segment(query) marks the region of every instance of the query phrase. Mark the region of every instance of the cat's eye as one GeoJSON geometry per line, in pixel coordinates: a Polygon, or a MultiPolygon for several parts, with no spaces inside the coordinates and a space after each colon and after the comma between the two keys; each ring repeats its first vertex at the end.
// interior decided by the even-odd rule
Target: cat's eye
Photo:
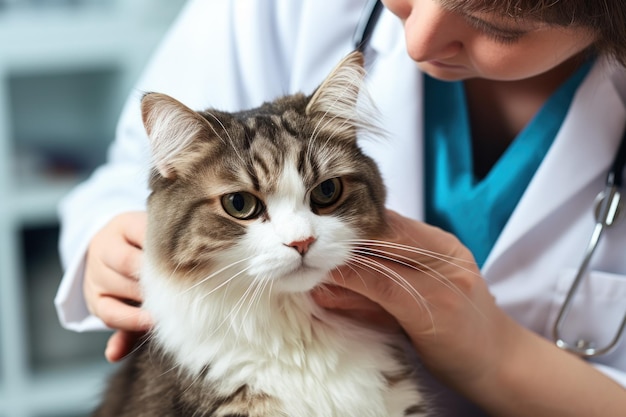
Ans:
{"type": "Polygon", "coordinates": [[[341,196],[342,190],[342,183],[340,178],[332,178],[322,182],[311,191],[311,203],[316,206],[322,208],[330,206],[338,201],[341,196]]]}
{"type": "Polygon", "coordinates": [[[224,195],[221,199],[222,206],[226,212],[226,213],[235,218],[241,220],[248,220],[259,216],[262,212],[263,206],[260,200],[252,194],[245,192],[237,192],[224,195]]]}

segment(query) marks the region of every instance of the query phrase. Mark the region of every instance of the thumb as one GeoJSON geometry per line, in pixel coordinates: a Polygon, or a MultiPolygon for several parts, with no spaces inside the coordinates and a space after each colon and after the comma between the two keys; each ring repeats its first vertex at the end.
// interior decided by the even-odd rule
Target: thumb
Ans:
{"type": "Polygon", "coordinates": [[[107,360],[112,363],[119,361],[132,352],[137,343],[147,332],[139,332],[119,330],[112,334],[107,343],[105,354],[107,360]]]}
{"type": "Polygon", "coordinates": [[[371,300],[364,296],[356,293],[345,288],[330,284],[315,289],[310,293],[317,304],[339,315],[353,319],[379,331],[394,333],[399,332],[399,327],[398,323],[393,316],[380,306],[371,300]]]}
{"type": "Polygon", "coordinates": [[[425,306],[425,301],[416,289],[412,287],[402,275],[402,271],[396,271],[402,268],[387,261],[376,261],[377,267],[373,268],[365,268],[357,269],[353,266],[349,268],[343,267],[333,271],[330,275],[332,282],[339,287],[349,290],[369,300],[379,306],[393,316],[398,322],[402,323],[411,320],[415,313],[415,308],[406,308],[411,305],[425,306]]]}

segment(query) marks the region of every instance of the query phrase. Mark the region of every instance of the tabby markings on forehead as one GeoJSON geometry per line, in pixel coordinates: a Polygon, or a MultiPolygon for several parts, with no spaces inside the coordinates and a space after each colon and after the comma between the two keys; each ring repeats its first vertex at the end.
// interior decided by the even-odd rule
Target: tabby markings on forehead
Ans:
{"type": "Polygon", "coordinates": [[[269,116],[257,116],[251,120],[252,125],[251,127],[256,130],[255,135],[264,137],[270,140],[275,140],[279,138],[280,128],[280,123],[279,125],[280,118],[274,114],[269,116]]]}
{"type": "Polygon", "coordinates": [[[319,179],[321,174],[320,170],[321,168],[316,158],[310,157],[309,147],[300,149],[297,165],[297,170],[300,174],[304,180],[306,184],[310,187],[319,179]]]}
{"type": "Polygon", "coordinates": [[[255,176],[255,181],[258,185],[258,191],[265,193],[271,193],[275,191],[277,179],[284,170],[285,160],[285,152],[278,146],[264,139],[259,139],[259,146],[255,146],[251,153],[249,171],[251,176],[255,176]]]}
{"type": "Polygon", "coordinates": [[[298,137],[302,136],[304,126],[302,126],[302,116],[293,110],[289,110],[282,114],[281,118],[281,122],[283,129],[293,137],[298,137]]]}
{"type": "Polygon", "coordinates": [[[252,169],[251,176],[253,181],[253,185],[256,191],[261,191],[260,178],[263,178],[265,184],[269,183],[267,180],[270,176],[275,171],[270,168],[261,155],[255,153],[252,158],[252,163],[251,167],[252,169]]]}

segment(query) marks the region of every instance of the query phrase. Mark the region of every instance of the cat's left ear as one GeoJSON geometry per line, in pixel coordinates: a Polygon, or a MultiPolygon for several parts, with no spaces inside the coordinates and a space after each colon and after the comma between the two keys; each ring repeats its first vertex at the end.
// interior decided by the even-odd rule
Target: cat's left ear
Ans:
{"type": "Polygon", "coordinates": [[[378,113],[364,86],[365,71],[363,53],[355,51],[345,57],[333,70],[312,95],[306,108],[307,115],[323,117],[323,122],[319,124],[319,128],[328,131],[333,138],[344,138],[350,140],[355,140],[356,129],[376,134],[382,133],[377,125],[378,113]]]}
{"type": "Polygon", "coordinates": [[[195,147],[201,146],[201,142],[208,143],[197,139],[207,136],[210,126],[207,120],[191,109],[168,95],[157,93],[146,93],[142,99],[141,104],[141,110],[143,122],[150,141],[153,163],[155,168],[162,177],[170,179],[191,174],[194,155],[199,155],[195,147]]]}

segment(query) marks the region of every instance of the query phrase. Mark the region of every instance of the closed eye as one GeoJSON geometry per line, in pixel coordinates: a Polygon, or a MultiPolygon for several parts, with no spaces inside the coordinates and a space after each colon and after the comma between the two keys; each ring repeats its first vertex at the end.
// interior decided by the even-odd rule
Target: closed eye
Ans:
{"type": "Polygon", "coordinates": [[[480,32],[501,43],[512,43],[517,41],[529,32],[521,29],[503,28],[495,25],[482,19],[469,15],[464,15],[465,19],[471,27],[480,32]]]}

